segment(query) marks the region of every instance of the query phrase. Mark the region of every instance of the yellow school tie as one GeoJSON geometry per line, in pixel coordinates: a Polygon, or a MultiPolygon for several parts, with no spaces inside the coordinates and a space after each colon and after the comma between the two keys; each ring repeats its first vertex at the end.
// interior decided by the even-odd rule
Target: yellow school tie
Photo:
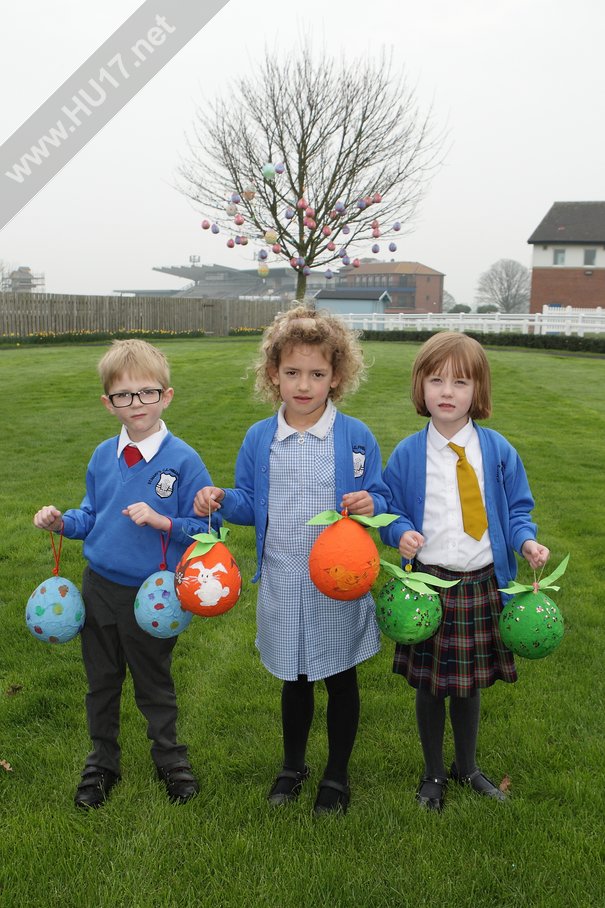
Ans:
{"type": "Polygon", "coordinates": [[[479,541],[487,528],[487,518],[476,473],[471,465],[467,460],[464,447],[449,442],[449,447],[458,455],[457,470],[457,480],[462,512],[462,519],[465,532],[479,541]]]}

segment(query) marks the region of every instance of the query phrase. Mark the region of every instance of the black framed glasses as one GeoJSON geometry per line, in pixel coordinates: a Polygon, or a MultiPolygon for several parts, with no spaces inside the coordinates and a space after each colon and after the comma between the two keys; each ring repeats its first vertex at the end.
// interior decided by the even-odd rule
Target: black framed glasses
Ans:
{"type": "Polygon", "coordinates": [[[116,408],[122,408],[129,407],[132,403],[135,396],[139,398],[140,404],[147,405],[155,404],[159,402],[163,393],[163,389],[143,389],[137,392],[119,392],[108,395],[111,404],[116,408]]]}

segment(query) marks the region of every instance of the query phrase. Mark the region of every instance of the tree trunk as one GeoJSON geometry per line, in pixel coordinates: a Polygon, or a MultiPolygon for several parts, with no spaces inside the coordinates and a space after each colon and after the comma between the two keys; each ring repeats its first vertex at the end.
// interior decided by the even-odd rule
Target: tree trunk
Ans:
{"type": "Polygon", "coordinates": [[[297,276],[297,281],[295,298],[302,302],[305,296],[307,279],[306,275],[299,269],[297,276]]]}

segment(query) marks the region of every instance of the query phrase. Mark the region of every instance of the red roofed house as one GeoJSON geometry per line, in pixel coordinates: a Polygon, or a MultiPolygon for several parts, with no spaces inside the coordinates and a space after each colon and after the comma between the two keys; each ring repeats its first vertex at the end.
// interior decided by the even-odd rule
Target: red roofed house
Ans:
{"type": "Polygon", "coordinates": [[[339,291],[348,288],[355,290],[387,291],[391,300],[384,310],[386,314],[403,312],[408,313],[442,313],[444,274],[417,262],[362,263],[356,268],[352,266],[340,267],[335,284],[339,291]]]}
{"type": "Polygon", "coordinates": [[[555,202],[527,242],[533,246],[532,276],[530,306],[530,313],[542,312],[544,305],[589,309],[605,306],[605,201],[583,202],[555,202]]]}

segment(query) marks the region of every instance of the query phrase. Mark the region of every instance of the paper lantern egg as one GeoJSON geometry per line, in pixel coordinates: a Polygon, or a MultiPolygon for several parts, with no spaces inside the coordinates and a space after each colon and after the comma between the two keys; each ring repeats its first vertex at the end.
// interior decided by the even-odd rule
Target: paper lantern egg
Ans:
{"type": "Polygon", "coordinates": [[[380,567],[378,551],[368,531],[357,522],[346,516],[332,524],[322,531],[313,544],[309,557],[309,570],[311,579],[317,588],[328,597],[339,600],[353,600],[367,594],[378,575],[380,567]]]}
{"type": "Polygon", "coordinates": [[[437,631],[442,619],[442,610],[439,596],[435,593],[428,594],[416,592],[409,588],[400,580],[393,578],[386,583],[376,598],[376,616],[378,625],[384,634],[398,643],[410,645],[419,643],[431,637],[437,631]]]}
{"type": "Polygon", "coordinates": [[[532,590],[515,595],[504,607],[500,615],[499,626],[502,641],[514,654],[530,659],[540,659],[552,653],[561,643],[564,635],[564,622],[560,611],[554,602],[542,592],[532,590]]]}
{"type": "Polygon", "coordinates": [[[134,604],[135,619],[141,628],[152,636],[160,638],[168,638],[178,635],[190,625],[194,613],[183,609],[175,591],[175,576],[174,572],[163,570],[150,575],[143,583],[139,589],[134,604]]]}
{"type": "Polygon", "coordinates": [[[193,555],[198,546],[197,542],[191,545],[184,553],[175,571],[175,589],[182,608],[199,615],[207,617],[219,615],[233,607],[239,598],[242,584],[240,571],[229,549],[221,542],[217,542],[203,555],[193,555]]]}
{"type": "Polygon", "coordinates": [[[83,627],[85,618],[85,608],[80,592],[72,582],[62,577],[53,576],[39,585],[30,596],[26,608],[26,623],[29,630],[36,639],[49,643],[65,643],[73,639],[83,627]]]}

